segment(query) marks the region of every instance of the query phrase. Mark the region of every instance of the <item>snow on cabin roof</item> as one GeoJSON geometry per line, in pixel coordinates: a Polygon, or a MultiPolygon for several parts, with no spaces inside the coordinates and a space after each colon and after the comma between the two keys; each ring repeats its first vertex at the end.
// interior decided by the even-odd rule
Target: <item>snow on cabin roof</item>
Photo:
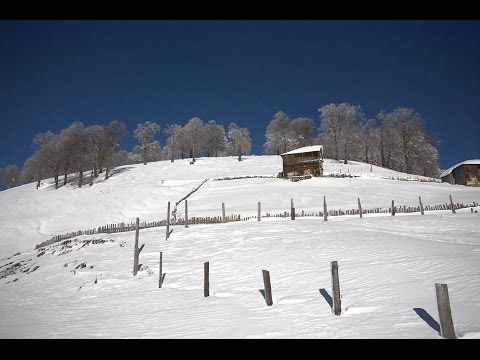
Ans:
{"type": "Polygon", "coordinates": [[[323,149],[323,146],[321,145],[315,145],[313,146],[309,146],[296,149],[290,151],[282,154],[281,155],[295,154],[300,153],[314,152],[319,151],[323,149]]]}
{"type": "Polygon", "coordinates": [[[440,176],[440,178],[446,176],[456,168],[462,165],[480,165],[480,159],[474,159],[472,160],[467,160],[457,164],[442,172],[440,176]]]}

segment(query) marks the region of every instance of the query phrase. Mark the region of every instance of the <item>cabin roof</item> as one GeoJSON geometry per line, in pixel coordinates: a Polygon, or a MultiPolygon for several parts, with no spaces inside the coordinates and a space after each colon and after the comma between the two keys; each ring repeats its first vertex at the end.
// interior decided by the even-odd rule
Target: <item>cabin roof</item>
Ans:
{"type": "Polygon", "coordinates": [[[282,156],[285,155],[296,154],[300,153],[317,152],[323,149],[323,146],[321,145],[312,145],[314,146],[309,146],[296,149],[290,151],[285,153],[281,154],[282,156]]]}
{"type": "Polygon", "coordinates": [[[440,178],[441,178],[448,175],[449,174],[456,168],[462,165],[480,165],[480,159],[474,159],[472,160],[466,160],[453,166],[446,170],[441,173],[440,178]]]}

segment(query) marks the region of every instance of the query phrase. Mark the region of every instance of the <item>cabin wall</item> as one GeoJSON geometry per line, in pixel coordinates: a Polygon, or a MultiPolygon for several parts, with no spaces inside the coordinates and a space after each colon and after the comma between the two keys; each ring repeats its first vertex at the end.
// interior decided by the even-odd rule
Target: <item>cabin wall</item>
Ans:
{"type": "Polygon", "coordinates": [[[451,184],[456,184],[470,186],[480,186],[480,164],[468,165],[464,164],[454,169],[451,173],[446,176],[442,177],[442,182],[447,182],[451,184]]]}
{"type": "Polygon", "coordinates": [[[299,176],[311,174],[312,175],[323,175],[323,156],[322,152],[311,152],[309,153],[300,153],[296,154],[282,155],[283,163],[283,177],[289,177],[295,175],[299,175],[299,176]]]}

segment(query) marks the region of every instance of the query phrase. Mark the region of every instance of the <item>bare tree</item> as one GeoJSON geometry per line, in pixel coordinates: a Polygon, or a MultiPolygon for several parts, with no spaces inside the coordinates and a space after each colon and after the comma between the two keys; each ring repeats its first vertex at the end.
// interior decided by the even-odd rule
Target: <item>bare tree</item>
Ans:
{"type": "Polygon", "coordinates": [[[105,143],[104,147],[104,153],[102,157],[105,167],[105,180],[109,178],[109,171],[113,165],[115,153],[117,148],[119,147],[122,140],[126,135],[127,133],[126,125],[122,122],[114,120],[104,127],[104,139],[105,143]]]}
{"type": "Polygon", "coordinates": [[[43,154],[37,151],[30,157],[26,160],[23,166],[22,173],[22,177],[26,182],[35,181],[37,190],[40,186],[41,180],[43,179],[43,175],[48,176],[48,172],[45,169],[45,159],[41,158],[43,154]]]}
{"type": "Polygon", "coordinates": [[[149,152],[153,145],[153,139],[156,133],[160,130],[160,126],[154,122],[147,121],[144,123],[138,124],[136,129],[134,132],[135,139],[136,137],[140,143],[143,160],[145,165],[147,165],[147,156],[149,152]]]}
{"type": "Polygon", "coordinates": [[[298,143],[297,146],[300,147],[311,146],[314,144],[315,132],[315,124],[312,118],[296,118],[290,123],[290,127],[293,134],[298,143]]]}
{"type": "Polygon", "coordinates": [[[21,173],[17,166],[15,165],[10,165],[0,170],[1,177],[0,178],[0,182],[4,184],[7,188],[12,188],[12,187],[20,185],[22,180],[21,173]]]}
{"type": "Polygon", "coordinates": [[[61,161],[63,170],[64,178],[64,185],[68,184],[67,183],[67,177],[70,170],[76,168],[76,163],[78,155],[77,140],[76,140],[85,129],[82,122],[73,122],[68,128],[61,131],[58,144],[60,154],[62,159],[61,161]]]}
{"type": "Polygon", "coordinates": [[[224,126],[220,124],[216,124],[215,120],[210,120],[205,126],[206,131],[205,148],[207,152],[207,156],[213,156],[217,157],[219,152],[225,150],[226,146],[226,139],[224,126]]]}
{"type": "Polygon", "coordinates": [[[185,126],[185,139],[190,148],[190,153],[191,151],[190,157],[192,157],[192,161],[195,162],[195,158],[196,154],[202,151],[205,143],[206,135],[206,130],[203,121],[197,117],[193,117],[195,118],[190,119],[185,126]]]}
{"type": "Polygon", "coordinates": [[[297,138],[290,125],[290,120],[285,112],[279,111],[274,116],[267,127],[265,137],[266,137],[266,141],[263,146],[266,154],[275,154],[279,155],[280,152],[284,153],[297,147],[299,142],[297,138]]]}
{"type": "Polygon", "coordinates": [[[346,163],[348,156],[348,150],[352,143],[351,134],[354,129],[355,129],[362,114],[361,107],[351,105],[348,103],[335,104],[331,103],[318,109],[321,114],[321,124],[319,129],[322,134],[322,138],[330,141],[333,145],[333,151],[334,159],[338,161],[340,148],[342,145],[344,152],[344,160],[346,163]]]}
{"type": "Polygon", "coordinates": [[[180,125],[173,123],[175,124],[168,124],[164,131],[165,134],[168,135],[167,143],[168,147],[170,150],[171,158],[171,162],[174,162],[174,160],[176,156],[176,140],[178,143],[178,137],[182,129],[180,125]]]}
{"type": "Polygon", "coordinates": [[[374,152],[376,137],[375,131],[376,123],[375,119],[369,119],[362,125],[361,132],[360,141],[362,152],[361,157],[357,160],[369,163],[374,159],[372,159],[372,152],[374,152]]]}
{"type": "Polygon", "coordinates": [[[228,146],[231,155],[238,155],[238,161],[242,160],[241,158],[242,154],[249,154],[251,149],[251,139],[249,134],[249,130],[246,128],[242,128],[235,123],[230,123],[228,133],[228,146]]]}

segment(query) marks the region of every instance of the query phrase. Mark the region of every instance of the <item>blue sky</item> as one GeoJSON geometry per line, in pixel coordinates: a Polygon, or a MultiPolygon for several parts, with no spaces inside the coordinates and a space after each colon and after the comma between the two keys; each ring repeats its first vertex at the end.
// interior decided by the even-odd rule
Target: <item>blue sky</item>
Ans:
{"type": "Polygon", "coordinates": [[[75,121],[82,121],[86,125],[107,123],[112,120],[125,121],[131,135],[124,145],[129,151],[134,144],[132,133],[138,123],[150,120],[162,126],[168,123],[184,123],[194,116],[228,125],[231,121],[250,129],[254,153],[262,154],[265,129],[275,112],[282,110],[292,118],[303,116],[314,118],[318,128],[320,122],[318,108],[326,104],[345,102],[362,106],[367,116],[372,119],[381,110],[390,111],[399,106],[411,107],[425,119],[429,131],[438,135],[442,141],[439,147],[441,168],[446,168],[465,159],[480,158],[480,21],[320,20],[287,21],[273,20],[241,20],[83,21],[58,21],[0,21],[0,118],[2,126],[0,146],[0,168],[12,163],[20,166],[32,152],[32,138],[36,133],[48,130],[58,132],[75,121]]]}

